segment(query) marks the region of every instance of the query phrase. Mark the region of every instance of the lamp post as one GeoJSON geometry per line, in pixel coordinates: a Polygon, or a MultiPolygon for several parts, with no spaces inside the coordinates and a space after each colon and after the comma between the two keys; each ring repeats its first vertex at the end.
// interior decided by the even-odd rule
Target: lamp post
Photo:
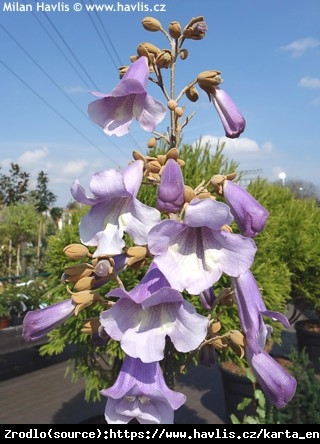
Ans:
{"type": "Polygon", "coordinates": [[[284,187],[285,185],[286,173],[284,172],[280,172],[279,175],[280,180],[281,178],[282,184],[284,187]]]}
{"type": "Polygon", "coordinates": [[[300,198],[303,199],[303,187],[299,187],[300,194],[300,198]]]}

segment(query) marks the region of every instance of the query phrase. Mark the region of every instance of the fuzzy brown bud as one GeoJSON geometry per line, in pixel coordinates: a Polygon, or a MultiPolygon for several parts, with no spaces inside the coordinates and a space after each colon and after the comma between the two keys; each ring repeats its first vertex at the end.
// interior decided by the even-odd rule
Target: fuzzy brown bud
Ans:
{"type": "Polygon", "coordinates": [[[180,51],[179,55],[181,60],[183,60],[187,59],[188,55],[188,50],[186,49],[184,49],[180,51]]]}
{"type": "Polygon", "coordinates": [[[186,90],[186,97],[192,102],[196,102],[199,98],[199,94],[197,90],[194,86],[192,86],[186,90]]]}
{"type": "Polygon", "coordinates": [[[177,21],[172,21],[169,26],[169,33],[171,37],[175,39],[179,39],[179,38],[182,34],[181,26],[179,22],[177,21]]]}
{"type": "Polygon", "coordinates": [[[138,55],[142,56],[143,55],[148,56],[148,54],[152,54],[155,56],[157,56],[161,51],[159,48],[152,44],[147,42],[143,42],[138,45],[137,50],[138,55]]]}
{"type": "Polygon", "coordinates": [[[147,143],[147,147],[150,149],[156,147],[157,142],[155,138],[153,137],[149,139],[147,143]]]}
{"type": "Polygon", "coordinates": [[[207,30],[207,26],[205,21],[203,21],[203,17],[198,17],[193,19],[192,19],[190,23],[186,26],[184,30],[183,35],[186,39],[199,40],[203,39],[205,37],[207,30]]]}
{"type": "Polygon", "coordinates": [[[144,28],[148,31],[152,32],[156,32],[162,29],[162,27],[160,21],[152,17],[146,17],[142,20],[142,24],[144,28]]]}
{"type": "Polygon", "coordinates": [[[121,66],[119,69],[119,75],[120,79],[122,78],[129,68],[129,66],[121,66]]]}
{"type": "Polygon", "coordinates": [[[212,88],[213,89],[222,82],[222,80],[220,76],[221,72],[214,70],[207,70],[209,71],[204,71],[200,73],[197,77],[197,82],[200,88],[204,90],[208,93],[212,92],[212,88]]]}
{"type": "Polygon", "coordinates": [[[167,103],[168,108],[172,111],[176,108],[178,104],[177,103],[175,100],[169,100],[167,103]]]}
{"type": "Polygon", "coordinates": [[[91,255],[87,247],[81,244],[74,243],[67,246],[63,249],[63,253],[69,258],[73,260],[79,260],[83,259],[87,257],[91,257],[91,255]]]}
{"type": "Polygon", "coordinates": [[[161,68],[169,68],[170,64],[171,66],[172,58],[172,54],[170,50],[166,49],[165,49],[161,51],[156,58],[155,62],[158,67],[161,68]]]}
{"type": "Polygon", "coordinates": [[[190,186],[186,185],[185,184],[184,196],[185,202],[190,203],[192,199],[196,197],[196,193],[194,191],[190,186]]]}
{"type": "Polygon", "coordinates": [[[176,116],[178,117],[182,117],[184,112],[182,107],[176,107],[174,111],[176,116]]]}

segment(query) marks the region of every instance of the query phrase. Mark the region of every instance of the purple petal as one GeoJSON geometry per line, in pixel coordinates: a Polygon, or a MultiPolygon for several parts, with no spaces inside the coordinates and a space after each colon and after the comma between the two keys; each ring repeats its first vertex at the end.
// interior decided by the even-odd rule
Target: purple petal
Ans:
{"type": "Polygon", "coordinates": [[[204,199],[200,200],[196,198],[187,205],[184,221],[185,224],[191,227],[207,227],[213,230],[218,230],[224,225],[230,225],[233,219],[233,217],[228,206],[221,202],[216,201],[212,199],[204,199]]]}
{"type": "Polygon", "coordinates": [[[157,201],[157,208],[161,211],[167,213],[177,213],[180,209],[184,202],[184,182],[181,170],[181,168],[178,164],[174,159],[168,159],[163,169],[161,176],[161,180],[158,188],[157,201]]]}
{"type": "Polygon", "coordinates": [[[169,424],[173,423],[173,413],[186,401],[186,397],[181,393],[170,390],[166,385],[158,362],[154,362],[146,364],[137,359],[126,356],[115,384],[111,387],[101,391],[101,394],[108,397],[105,413],[106,420],[110,424],[121,424],[128,423],[131,419],[136,418],[142,424],[169,424]]]}
{"type": "Polygon", "coordinates": [[[88,198],[85,194],[84,190],[76,181],[72,189],[72,195],[78,202],[93,206],[89,212],[82,217],[80,223],[80,237],[83,244],[97,247],[94,256],[108,255],[120,254],[125,244],[123,238],[124,232],[128,233],[137,245],[145,245],[147,242],[147,235],[150,229],[160,221],[160,214],[158,210],[147,206],[138,201],[135,197],[139,189],[142,180],[143,162],[138,160],[131,164],[122,172],[115,170],[109,170],[98,173],[92,176],[90,183],[90,191],[96,198],[88,198]]]}
{"type": "Polygon", "coordinates": [[[263,230],[266,224],[269,213],[253,196],[244,189],[235,183],[229,180],[225,180],[223,188],[224,196],[229,206],[237,224],[242,234],[249,237],[254,237],[263,230]]]}
{"type": "Polygon", "coordinates": [[[247,351],[247,356],[254,374],[265,395],[270,402],[278,408],[282,408],[285,407],[295,394],[297,383],[294,377],[289,374],[281,365],[266,352],[255,354],[249,349],[247,351]]]}
{"type": "Polygon", "coordinates": [[[247,272],[235,278],[231,278],[232,283],[237,303],[240,322],[249,347],[255,353],[259,353],[265,348],[266,339],[269,335],[272,327],[265,325],[262,316],[267,316],[282,323],[284,327],[289,327],[290,325],[286,316],[277,312],[267,310],[256,281],[251,271],[249,269],[247,272]]]}
{"type": "Polygon", "coordinates": [[[72,316],[75,308],[75,306],[71,299],[62,301],[42,309],[27,312],[23,322],[23,330],[22,335],[25,340],[28,341],[36,340],[42,337],[63,323],[67,319],[72,316]]]}
{"type": "Polygon", "coordinates": [[[214,290],[211,286],[209,289],[207,289],[200,293],[199,298],[200,296],[200,301],[203,308],[208,310],[212,310],[214,302],[215,302],[217,298],[215,294],[214,290]]]}
{"type": "MultiPolygon", "coordinates": [[[[150,362],[162,360],[164,356],[165,338],[167,334],[171,339],[176,349],[182,352],[187,352],[196,349],[205,338],[207,333],[207,318],[196,313],[194,307],[185,301],[178,303],[163,303],[142,309],[141,306],[128,299],[120,299],[111,308],[100,315],[100,321],[105,330],[112,338],[121,342],[121,346],[124,351],[132,357],[139,358],[144,362],[150,362]]],[[[169,288],[163,291],[163,293],[168,292],[169,288]]]]}
{"type": "MultiPolygon", "coordinates": [[[[172,220],[166,220],[161,222],[150,231],[148,237],[148,244],[150,251],[154,256],[155,262],[172,287],[180,291],[186,290],[192,294],[199,294],[207,289],[220,279],[223,272],[231,276],[237,276],[245,272],[252,264],[256,251],[256,245],[251,239],[222,230],[212,230],[208,228],[193,228],[172,220]]],[[[191,220],[194,224],[195,218],[191,220]]]]}
{"type": "Polygon", "coordinates": [[[89,104],[88,109],[88,113],[90,118],[103,129],[106,134],[111,135],[121,136],[128,133],[131,122],[135,119],[139,122],[140,126],[147,131],[153,131],[156,125],[162,121],[166,113],[166,109],[162,103],[148,95],[146,90],[149,74],[148,62],[146,57],[141,57],[132,64],[117,86],[108,94],[103,94],[95,92],[93,94],[101,98],[89,104]]]}
{"type": "Polygon", "coordinates": [[[244,118],[240,112],[235,104],[226,92],[218,87],[216,87],[214,92],[210,94],[210,96],[224,127],[226,137],[231,138],[237,138],[244,131],[246,123],[244,118]]]}

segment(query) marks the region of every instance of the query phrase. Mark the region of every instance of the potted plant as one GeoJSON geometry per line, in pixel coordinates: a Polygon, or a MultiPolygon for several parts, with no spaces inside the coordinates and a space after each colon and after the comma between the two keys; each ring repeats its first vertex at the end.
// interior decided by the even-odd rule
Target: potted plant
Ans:
{"type": "Polygon", "coordinates": [[[320,207],[315,198],[300,199],[288,188],[279,186],[275,184],[270,184],[266,188],[262,182],[258,181],[250,185],[249,190],[263,205],[271,211],[266,229],[257,240],[259,251],[263,252],[267,236],[271,234],[274,240],[272,251],[287,268],[290,274],[290,284],[289,299],[293,308],[289,318],[290,323],[295,326],[298,348],[301,352],[305,348],[312,363],[317,373],[320,373],[320,366],[319,362],[320,354],[320,279],[319,271],[320,267],[320,240],[318,234],[320,227],[320,207]],[[303,315],[307,319],[300,319],[303,315]]]}
{"type": "Polygon", "coordinates": [[[5,298],[3,294],[0,294],[0,329],[6,328],[9,327],[10,323],[10,310],[7,299],[5,298]]]}

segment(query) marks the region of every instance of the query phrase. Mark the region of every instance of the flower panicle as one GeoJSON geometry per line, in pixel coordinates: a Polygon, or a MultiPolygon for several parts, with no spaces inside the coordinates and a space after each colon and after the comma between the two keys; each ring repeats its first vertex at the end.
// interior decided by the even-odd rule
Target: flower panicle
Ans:
{"type": "Polygon", "coordinates": [[[61,279],[69,297],[43,309],[28,313],[24,321],[23,336],[26,340],[35,340],[60,326],[74,315],[81,321],[81,332],[90,336],[95,347],[105,347],[116,342],[121,358],[121,367],[113,384],[100,392],[107,397],[105,417],[109,424],[125,424],[135,419],[142,424],[173,424],[174,413],[186,400],[185,395],[174,390],[175,354],[185,355],[181,370],[196,357],[201,364],[212,367],[221,354],[231,350],[243,360],[247,361],[270,402],[281,408],[289,402],[295,391],[296,381],[276,365],[266,351],[266,343],[272,332],[271,326],[264,321],[265,316],[288,327],[288,320],[280,313],[267,309],[252,271],[258,250],[255,240],[266,227],[269,213],[251,194],[235,182],[238,174],[210,171],[210,178],[201,178],[196,185],[197,167],[181,157],[182,132],[195,115],[181,100],[186,99],[189,106],[199,100],[203,91],[218,113],[226,138],[239,138],[246,128],[246,120],[222,86],[223,80],[221,70],[209,69],[201,72],[176,94],[176,63],[187,63],[190,59],[186,44],[191,41],[202,41],[208,34],[208,26],[203,16],[195,16],[185,26],[173,19],[166,30],[157,18],[147,16],[140,21],[144,29],[152,34],[157,33],[166,40],[164,47],[148,42],[137,43],[136,54],[129,56],[130,64],[119,67],[119,81],[109,93],[92,92],[96,99],[88,105],[88,116],[108,136],[123,136],[129,134],[133,122],[137,122],[143,130],[150,133],[146,145],[147,155],[132,149],[132,158],[124,169],[103,169],[91,176],[88,193],[77,179],[71,185],[71,195],[76,202],[89,208],[81,217],[79,224],[79,243],[68,244],[62,251],[72,263],[65,266],[61,279]],[[225,328],[221,320],[223,314],[236,308],[239,323],[232,328],[225,328]],[[164,103],[148,93],[150,83],[159,88],[164,103]],[[166,116],[171,121],[165,132],[157,131],[166,116]],[[170,78],[169,86],[165,83],[167,70],[170,78]],[[239,230],[233,229],[234,222],[239,230]]]}

